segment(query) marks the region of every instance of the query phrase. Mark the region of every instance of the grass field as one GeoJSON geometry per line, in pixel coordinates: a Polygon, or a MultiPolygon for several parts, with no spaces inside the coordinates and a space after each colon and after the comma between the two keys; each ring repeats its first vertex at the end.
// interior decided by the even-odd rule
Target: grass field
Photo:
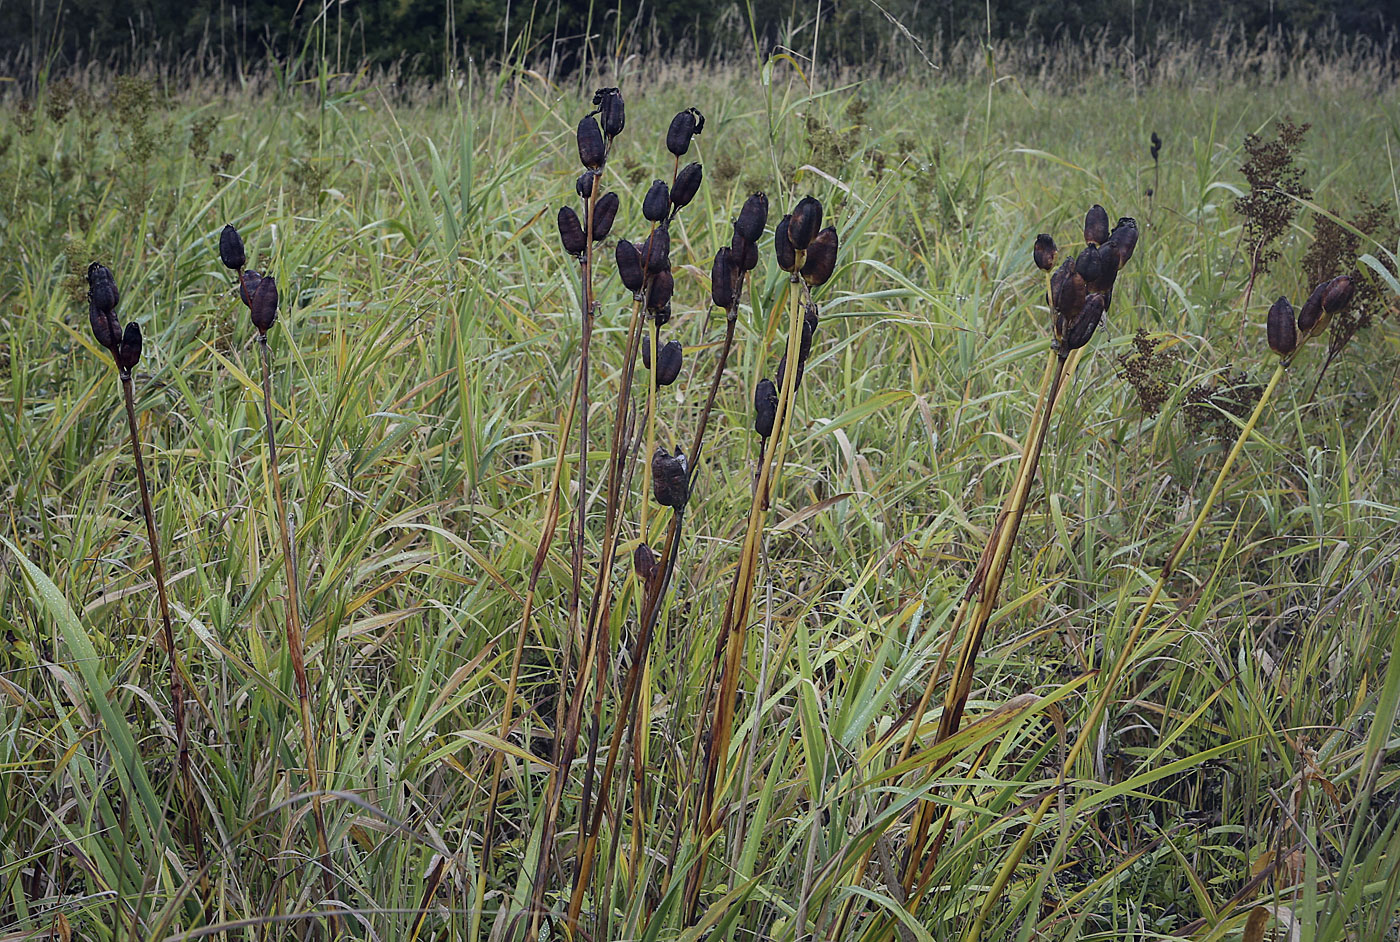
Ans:
{"type": "Polygon", "coordinates": [[[1400,928],[1400,661],[1400,489],[1398,285],[1377,275],[1400,253],[1400,99],[1375,69],[1354,61],[1283,73],[1248,62],[1147,72],[995,59],[996,73],[870,81],[823,71],[810,87],[790,60],[707,71],[634,63],[606,80],[557,85],[532,72],[477,73],[447,91],[354,78],[261,80],[238,92],[130,78],[49,88],[29,105],[9,99],[0,153],[0,939],[326,938],[393,940],[522,939],[541,900],[549,939],[1095,939],[1395,939],[1400,928]],[[655,397],[655,441],[689,448],[726,327],[710,300],[710,263],[748,194],[765,190],[773,208],[737,326],[631,721],[620,711],[644,604],[630,560],[639,539],[661,548],[674,513],[646,497],[646,380],[631,392],[618,547],[599,683],[579,675],[586,640],[570,618],[579,449],[568,413],[582,352],[579,266],[560,248],[555,212],[579,203],[574,128],[598,84],[621,85],[628,113],[602,179],[622,208],[598,262],[580,605],[589,608],[607,522],[605,482],[633,305],[612,264],[614,239],[645,237],[642,194],[675,166],[663,143],[673,113],[693,104],[707,119],[687,158],[704,163],[705,184],[671,229],[676,300],[662,336],[686,345],[681,379],[655,397]],[[713,840],[698,846],[694,826],[721,628],[740,561],[759,458],[752,392],[789,344],[790,288],[773,258],[773,224],[810,192],[841,235],[836,275],[813,292],[821,313],[762,537],[713,840]],[[1103,326],[1069,368],[985,637],[971,664],[958,663],[967,628],[957,610],[1014,484],[1053,356],[1044,277],[1030,258],[1039,231],[1073,251],[1092,203],[1137,220],[1142,236],[1103,326]],[[1300,307],[1314,285],[1304,266],[1319,216],[1353,221],[1370,203],[1379,222],[1340,262],[1368,284],[1371,319],[1321,377],[1326,335],[1298,352],[1206,503],[1278,360],[1265,345],[1265,312],[1280,293],[1300,307]],[[170,677],[117,370],[87,328],[85,270],[94,259],[110,267],[145,341],[133,388],[185,686],[193,796],[185,794],[175,751],[170,677]],[[328,854],[320,855],[286,623],[289,587],[266,447],[259,345],[217,246],[225,222],[240,228],[254,269],[277,275],[282,309],[268,339],[281,485],[291,517],[328,854]],[[1310,190],[1250,291],[1251,254],[1233,201],[1246,191],[1244,139],[1286,117],[1312,124],[1295,157],[1310,190]],[[557,829],[544,836],[559,725],[577,703],[583,731],[559,793],[557,829]],[[576,925],[564,918],[594,803],[605,810],[576,925]],[[971,683],[961,729],[939,731],[952,681],[971,683]],[[621,724],[622,765],[604,793],[601,761],[621,724]],[[482,841],[496,759],[502,770],[489,854],[482,841]],[[522,618],[533,561],[545,545],[531,618],[522,618]],[[929,840],[910,848],[915,815],[930,815],[929,840]],[[549,514],[551,480],[562,453],[559,514],[549,514]],[[504,713],[522,631],[518,688],[504,713]]]}

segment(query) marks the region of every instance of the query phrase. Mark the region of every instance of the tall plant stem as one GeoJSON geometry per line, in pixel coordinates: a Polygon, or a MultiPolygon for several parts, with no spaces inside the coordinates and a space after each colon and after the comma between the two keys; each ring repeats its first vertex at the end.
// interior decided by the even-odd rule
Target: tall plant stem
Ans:
{"type": "MultiPolygon", "coordinates": [[[[1133,654],[1137,641],[1150,618],[1152,611],[1171,576],[1194,542],[1223,489],[1226,478],[1258,423],[1264,409],[1272,397],[1286,370],[1287,361],[1280,361],[1217,475],[1213,487],[1202,504],[1191,526],[1168,556],[1131,629],[1078,736],[1065,758],[1059,778],[1062,785],[1067,780],[1074,763],[1096,732],[1098,725],[1133,654]]],[[[1035,810],[1022,835],[999,871],[974,921],[965,935],[966,942],[976,942],[996,902],[1009,882],[1059,789],[1049,789],[1035,810]]]]}
{"type": "MultiPolygon", "coordinates": [[[[287,644],[297,690],[313,818],[316,829],[324,889],[328,900],[335,900],[335,893],[327,833],[323,816],[315,732],[310,700],[310,689],[305,667],[303,634],[299,604],[299,592],[293,547],[281,483],[275,434],[271,384],[272,366],[266,332],[260,332],[258,342],[261,354],[266,438],[269,468],[278,520],[287,586],[286,623],[287,644]]],[[[333,914],[328,917],[331,936],[338,932],[338,917],[333,914]]]]}
{"type": "MultiPolygon", "coordinates": [[[[518,688],[519,671],[527,636],[531,628],[535,597],[539,579],[552,544],[559,515],[559,486],[568,451],[568,432],[572,427],[579,398],[581,377],[580,373],[575,379],[569,405],[562,423],[558,449],[547,495],[545,515],[530,574],[519,628],[513,652],[499,735],[504,741],[509,735],[518,688]]],[[[497,751],[493,759],[488,801],[482,835],[482,868],[489,871],[491,866],[495,819],[499,797],[499,789],[504,753],[497,751]]]]}
{"type": "Polygon", "coordinates": [[[133,381],[130,371],[120,370],[120,376],[131,444],[152,560],[152,569],[162,621],[163,635],[168,657],[173,720],[175,730],[178,766],[186,808],[189,841],[194,845],[196,861],[200,870],[200,879],[207,899],[206,861],[197,796],[189,763],[184,684],[178,649],[175,642],[164,575],[164,568],[144,466],[134,402],[133,381]]]}

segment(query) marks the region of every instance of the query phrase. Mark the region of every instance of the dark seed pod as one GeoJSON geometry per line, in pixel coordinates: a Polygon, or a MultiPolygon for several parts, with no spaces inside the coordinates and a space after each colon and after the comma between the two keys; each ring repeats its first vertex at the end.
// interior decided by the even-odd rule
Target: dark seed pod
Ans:
{"type": "Polygon", "coordinates": [[[778,265],[783,271],[794,272],[796,265],[795,248],[789,237],[789,231],[791,216],[786,214],[775,228],[774,249],[778,265]]]}
{"type": "Polygon", "coordinates": [[[1065,332],[1062,354],[1086,346],[1100,322],[1107,305],[1107,297],[1103,294],[1095,293],[1088,296],[1078,317],[1070,325],[1065,332]]]}
{"type": "Polygon", "coordinates": [[[110,314],[100,309],[96,303],[90,300],[89,307],[90,326],[95,339],[99,344],[115,353],[116,349],[120,342],[120,336],[118,332],[119,324],[114,314],[110,314]]]}
{"type": "Polygon", "coordinates": [[[763,438],[767,439],[772,434],[776,419],[778,403],[778,393],[777,388],[773,381],[765,377],[760,380],[756,387],[754,403],[755,409],[755,431],[763,438]]]}
{"type": "Polygon", "coordinates": [[[1297,348],[1297,330],[1294,310],[1286,296],[1280,296],[1268,311],[1266,328],[1268,343],[1273,352],[1281,356],[1290,356],[1297,348]]]}
{"type": "Polygon", "coordinates": [[[577,142],[579,158],[583,166],[591,171],[601,169],[605,160],[606,151],[602,133],[598,123],[592,115],[587,115],[579,123],[577,129],[577,142]]]}
{"type": "Polygon", "coordinates": [[[669,320],[669,305],[674,292],[674,279],[668,268],[654,274],[647,294],[646,305],[647,310],[657,316],[657,323],[664,323],[659,316],[664,310],[669,320]]]}
{"type": "Polygon", "coordinates": [[[748,196],[734,224],[734,230],[748,242],[756,245],[763,233],[768,215],[768,200],[765,193],[759,192],[748,196]]]}
{"type": "Polygon", "coordinates": [[[245,267],[247,260],[243,242],[239,233],[232,225],[226,225],[220,234],[219,251],[222,263],[228,268],[236,271],[245,267]]]}
{"type": "Polygon", "coordinates": [[[581,199],[585,200],[589,199],[592,193],[595,182],[600,175],[598,171],[586,170],[579,175],[576,181],[576,191],[581,199]]]}
{"type": "Polygon", "coordinates": [[[1297,328],[1305,334],[1309,334],[1319,327],[1323,314],[1323,298],[1331,282],[1322,282],[1315,287],[1299,311],[1297,317],[1297,328]]]}
{"type": "Polygon", "coordinates": [[[683,364],[683,347],[679,341],[673,340],[663,345],[657,352],[658,367],[655,372],[656,384],[661,387],[669,386],[675,382],[679,375],[683,364]]]}
{"type": "Polygon", "coordinates": [[[565,206],[558,211],[558,228],[562,246],[568,254],[578,257],[584,254],[587,244],[579,218],[573,208],[565,206]]]}
{"type": "Polygon", "coordinates": [[[657,561],[654,553],[647,543],[640,543],[634,551],[634,572],[645,582],[649,582],[657,571],[657,561]]]}
{"type": "Polygon", "coordinates": [[[247,269],[242,274],[239,287],[239,298],[246,307],[251,307],[252,299],[262,279],[260,273],[255,270],[247,269]]]}
{"type": "Polygon", "coordinates": [[[722,247],[716,254],[712,268],[711,282],[712,288],[712,300],[715,305],[727,311],[734,308],[736,300],[736,274],[731,263],[731,247],[722,247]]]}
{"type": "Polygon", "coordinates": [[[1088,245],[1077,256],[1075,262],[1075,270],[1089,285],[1098,284],[1104,267],[1102,262],[1100,250],[1096,245],[1088,245]]]}
{"type": "MultiPolygon", "coordinates": [[[[1054,310],[1064,317],[1072,319],[1078,316],[1084,305],[1087,293],[1087,286],[1084,278],[1072,268],[1063,275],[1054,297],[1054,310]]],[[[1071,264],[1071,260],[1067,260],[1067,265],[1071,264]]]]}
{"type": "Polygon", "coordinates": [[[643,214],[646,219],[653,222],[660,222],[666,218],[670,205],[670,197],[668,187],[664,181],[658,179],[653,181],[644,198],[643,207],[643,214]]]}
{"type": "Polygon", "coordinates": [[[619,239],[615,251],[615,260],[621,280],[625,287],[634,293],[640,292],[643,286],[644,278],[641,255],[637,245],[625,239],[619,239]]]}
{"type": "Polygon", "coordinates": [[[684,208],[693,200],[702,182],[703,172],[701,164],[697,162],[693,162],[680,169],[677,175],[670,196],[671,202],[676,209],[684,208]]]}
{"type": "Polygon", "coordinates": [[[652,317],[653,323],[658,327],[663,326],[671,320],[672,312],[672,306],[669,302],[663,306],[650,312],[652,317]]]}
{"type": "Polygon", "coordinates": [[[1037,267],[1044,271],[1048,272],[1053,269],[1058,250],[1052,235],[1043,233],[1038,235],[1035,241],[1033,252],[1034,261],[1037,267]]]}
{"type": "Polygon", "coordinates": [[[615,137],[622,132],[625,126],[625,108],[623,98],[618,87],[607,87],[596,90],[592,103],[598,106],[601,119],[602,131],[609,138],[615,137]]]}
{"type": "Polygon", "coordinates": [[[114,351],[114,355],[117,365],[122,372],[128,373],[138,364],[142,350],[142,336],[138,324],[132,322],[127,324],[119,345],[114,351]]]}
{"type": "Polygon", "coordinates": [[[677,157],[684,156],[688,150],[693,136],[701,133],[704,125],[704,116],[696,109],[691,107],[675,115],[668,130],[666,141],[668,150],[677,157]]]}
{"type": "Polygon", "coordinates": [[[646,271],[650,274],[655,275],[663,271],[669,271],[671,266],[669,255],[670,240],[668,226],[662,225],[653,230],[647,249],[647,255],[645,263],[646,271]]]}
{"type": "Polygon", "coordinates": [[[1328,314],[1336,314],[1346,309],[1352,301],[1355,291],[1355,286],[1351,277],[1347,275],[1340,275],[1329,281],[1321,300],[1324,311],[1328,314]]]}
{"type": "Polygon", "coordinates": [[[746,273],[756,268],[758,263],[758,252],[757,247],[754,243],[749,241],[736,231],[732,237],[730,249],[733,263],[740,272],[746,273]]]}
{"type": "Polygon", "coordinates": [[[108,314],[113,313],[119,302],[119,293],[110,269],[94,261],[89,267],[87,273],[87,279],[89,287],[89,299],[101,311],[108,314]]]}
{"type": "Polygon", "coordinates": [[[820,231],[809,243],[804,263],[801,272],[803,278],[809,286],[816,287],[825,284],[833,274],[838,254],[838,236],[834,227],[829,226],[820,231]]]}
{"type": "Polygon", "coordinates": [[[689,487],[687,462],[683,452],[678,449],[673,457],[661,448],[657,448],[652,460],[653,496],[659,504],[679,510],[683,509],[689,497],[689,487]]]}
{"type": "Polygon", "coordinates": [[[1086,215],[1084,226],[1084,235],[1086,243],[1097,245],[1107,241],[1110,235],[1108,215],[1104,207],[1098,204],[1094,204],[1086,215]]]}
{"type": "Polygon", "coordinates": [[[279,297],[275,278],[270,275],[261,278],[256,290],[251,299],[250,310],[251,320],[263,335],[272,327],[276,320],[279,297]]]}
{"type": "Polygon", "coordinates": [[[1112,246],[1117,263],[1118,270],[1124,267],[1134,254],[1139,234],[1135,219],[1121,216],[1110,235],[1107,245],[1112,246]]]}
{"type": "Polygon", "coordinates": [[[796,206],[791,214],[788,231],[788,237],[793,247],[798,250],[805,250],[821,229],[823,210],[822,203],[810,195],[803,198],[796,206]]]}
{"type": "Polygon", "coordinates": [[[1157,132],[1153,131],[1150,136],[1150,144],[1151,142],[1150,152],[1151,158],[1156,162],[1163,143],[1157,132]]]}
{"type": "Polygon", "coordinates": [[[595,242],[601,241],[609,235],[619,208],[620,200],[615,192],[609,192],[598,198],[594,206],[592,225],[592,237],[595,242]]]}

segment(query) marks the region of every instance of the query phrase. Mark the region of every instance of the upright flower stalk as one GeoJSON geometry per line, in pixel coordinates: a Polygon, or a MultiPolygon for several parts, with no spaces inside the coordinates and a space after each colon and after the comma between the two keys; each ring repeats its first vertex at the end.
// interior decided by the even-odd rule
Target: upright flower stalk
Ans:
{"type": "MultiPolygon", "coordinates": [[[[237,275],[240,298],[249,309],[251,320],[258,332],[257,342],[262,366],[262,382],[266,445],[287,587],[285,628],[288,652],[296,685],[313,819],[316,830],[323,882],[327,900],[335,900],[335,888],[331,865],[327,830],[324,821],[318,763],[317,740],[311,702],[311,692],[306,670],[295,549],[281,483],[272,402],[272,363],[267,334],[277,320],[279,297],[275,276],[246,269],[246,254],[241,236],[233,226],[225,225],[220,238],[220,257],[224,265],[237,275]]],[[[328,920],[332,936],[337,932],[338,919],[333,913],[328,920]]]]}

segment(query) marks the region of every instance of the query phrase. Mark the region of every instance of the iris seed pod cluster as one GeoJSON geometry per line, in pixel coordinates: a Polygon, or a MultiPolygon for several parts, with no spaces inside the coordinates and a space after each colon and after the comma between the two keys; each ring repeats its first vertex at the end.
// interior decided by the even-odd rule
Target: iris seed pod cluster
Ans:
{"type": "Polygon", "coordinates": [[[247,259],[244,243],[238,230],[231,225],[226,225],[220,235],[219,247],[220,261],[228,268],[234,271],[238,279],[239,299],[250,310],[250,318],[263,338],[277,320],[278,292],[274,276],[263,276],[257,270],[246,269],[247,259]]]}
{"type": "Polygon", "coordinates": [[[732,318],[736,316],[744,276],[758,266],[757,242],[765,229],[768,213],[768,201],[765,193],[757,192],[747,198],[737,218],[733,221],[730,245],[720,249],[716,254],[711,273],[712,301],[732,318]]]}
{"type": "Polygon", "coordinates": [[[1282,357],[1289,357],[1296,351],[1303,341],[1319,334],[1327,328],[1333,316],[1347,310],[1354,296],[1355,286],[1352,276],[1343,274],[1316,285],[1300,309],[1296,312],[1286,296],[1280,296],[1268,311],[1266,326],[1267,340],[1272,351],[1282,357]]]}
{"type": "Polygon", "coordinates": [[[115,362],[122,374],[129,377],[141,356],[142,338],[139,326],[134,322],[128,323],[123,330],[116,309],[121,297],[111,271],[95,261],[88,268],[87,277],[89,288],[89,309],[90,325],[95,339],[112,353],[115,362]]]}
{"type": "Polygon", "coordinates": [[[584,169],[576,181],[576,193],[586,202],[582,217],[572,206],[561,207],[558,213],[557,224],[561,244],[565,251],[581,261],[585,258],[589,244],[603,241],[610,233],[621,202],[615,193],[597,193],[601,175],[614,139],[625,128],[625,106],[618,88],[603,88],[596,91],[593,100],[596,108],[580,120],[576,130],[576,140],[579,159],[584,169]],[[587,206],[592,201],[591,215],[587,206]]]}
{"type": "Polygon", "coordinates": [[[652,459],[653,496],[658,503],[680,512],[685,506],[689,497],[689,476],[687,458],[679,447],[672,455],[663,448],[657,447],[652,459]]]}
{"type": "MultiPolygon", "coordinates": [[[[1053,323],[1056,348],[1062,358],[1087,344],[1111,305],[1113,288],[1118,273],[1133,256],[1139,238],[1135,219],[1123,217],[1110,229],[1107,210],[1096,203],[1086,214],[1084,225],[1085,247],[1076,255],[1067,255],[1050,277],[1050,304],[1054,313],[1053,323]]],[[[1050,270],[1059,254],[1053,239],[1046,233],[1037,237],[1033,252],[1035,264],[1043,270],[1050,270]]]]}

